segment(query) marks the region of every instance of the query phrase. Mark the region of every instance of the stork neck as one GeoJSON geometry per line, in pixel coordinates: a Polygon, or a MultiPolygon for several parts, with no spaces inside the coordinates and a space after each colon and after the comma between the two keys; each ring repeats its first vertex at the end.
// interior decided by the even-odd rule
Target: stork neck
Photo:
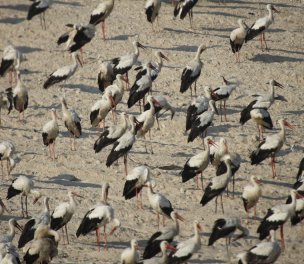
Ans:
{"type": "Polygon", "coordinates": [[[15,235],[15,225],[14,227],[13,223],[9,222],[11,223],[9,224],[10,230],[7,236],[7,237],[10,243],[12,241],[15,235]]]}
{"type": "Polygon", "coordinates": [[[269,20],[273,21],[274,20],[273,11],[270,7],[268,11],[269,11],[269,12],[268,16],[269,20]]]}
{"type": "Polygon", "coordinates": [[[139,55],[139,49],[137,45],[135,43],[134,48],[134,53],[136,56],[137,58],[139,55]]]}
{"type": "Polygon", "coordinates": [[[291,207],[289,208],[292,208],[294,211],[296,207],[296,195],[293,191],[293,193],[291,193],[291,196],[292,200],[290,204],[287,204],[291,207]]]}
{"type": "Polygon", "coordinates": [[[198,242],[196,243],[200,243],[201,240],[198,228],[196,226],[194,230],[194,234],[195,240],[198,242]]]}
{"type": "Polygon", "coordinates": [[[232,175],[231,164],[230,163],[226,163],[227,170],[226,174],[229,179],[232,175]]]}
{"type": "Polygon", "coordinates": [[[273,84],[272,83],[270,86],[270,95],[273,101],[274,98],[275,90],[275,88],[273,84]]]}
{"type": "Polygon", "coordinates": [[[152,100],[149,100],[150,108],[149,110],[152,114],[153,116],[155,113],[155,108],[153,103],[152,100]]]}
{"type": "Polygon", "coordinates": [[[75,196],[74,198],[73,194],[69,194],[69,198],[70,204],[71,206],[76,207],[77,204],[76,203],[75,196]]]}
{"type": "Polygon", "coordinates": [[[119,86],[120,91],[124,91],[124,84],[122,79],[120,78],[118,78],[117,82],[118,88],[119,86]]]}
{"type": "Polygon", "coordinates": [[[48,200],[45,200],[44,207],[44,212],[47,213],[50,211],[48,200]]]}
{"type": "Polygon", "coordinates": [[[201,50],[199,48],[196,54],[195,59],[196,61],[200,61],[201,50]]]}
{"type": "Polygon", "coordinates": [[[285,127],[283,123],[283,122],[280,123],[281,131],[279,132],[280,136],[285,143],[286,138],[286,134],[285,127]]]}
{"type": "Polygon", "coordinates": [[[127,127],[127,121],[125,116],[122,116],[122,127],[125,128],[127,127]]]}

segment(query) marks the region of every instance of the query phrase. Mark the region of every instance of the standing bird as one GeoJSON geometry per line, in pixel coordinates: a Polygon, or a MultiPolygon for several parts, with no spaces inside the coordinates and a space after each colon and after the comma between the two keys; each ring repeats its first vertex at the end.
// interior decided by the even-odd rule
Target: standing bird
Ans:
{"type": "Polygon", "coordinates": [[[120,114],[121,116],[121,123],[117,125],[113,125],[109,127],[102,132],[97,140],[95,141],[93,149],[94,149],[95,153],[99,153],[102,149],[116,142],[126,131],[128,127],[128,122],[127,115],[124,111],[120,114]]]}
{"type": "Polygon", "coordinates": [[[194,236],[185,241],[180,242],[177,246],[176,248],[176,252],[172,253],[169,255],[168,264],[176,264],[183,263],[189,260],[193,255],[194,254],[200,250],[201,246],[201,236],[199,232],[203,230],[198,222],[199,221],[194,221],[194,236]]]}
{"type": "Polygon", "coordinates": [[[28,91],[21,79],[20,73],[21,72],[17,71],[17,85],[12,89],[13,103],[13,104],[15,108],[19,113],[19,121],[24,121],[24,111],[27,109],[28,105],[28,91]],[[21,117],[22,114],[22,119],[21,117]]]}
{"type": "Polygon", "coordinates": [[[56,111],[53,107],[51,110],[52,118],[53,119],[49,121],[43,126],[42,133],[42,137],[44,145],[49,147],[49,154],[52,159],[55,160],[55,142],[57,137],[59,133],[59,127],[57,121],[57,116],[56,111]]]}
{"type": "Polygon", "coordinates": [[[304,178],[304,158],[302,158],[302,160],[300,162],[297,175],[296,178],[298,182],[301,178],[304,178]]]}
{"type": "Polygon", "coordinates": [[[126,177],[126,181],[125,182],[123,191],[123,195],[125,199],[126,200],[130,199],[136,196],[137,208],[141,207],[142,208],[143,208],[142,201],[142,195],[141,191],[148,181],[150,181],[150,176],[151,172],[149,167],[143,165],[133,168],[128,174],[126,177]],[[140,202],[138,196],[138,195],[140,194],[141,200],[140,202]]]}
{"type": "Polygon", "coordinates": [[[147,19],[147,21],[151,23],[152,25],[152,29],[154,32],[154,24],[156,18],[158,23],[158,19],[159,11],[161,7],[161,0],[147,0],[145,6],[145,11],[147,19]]]}
{"type": "Polygon", "coordinates": [[[9,73],[9,83],[12,84],[13,82],[13,73],[15,74],[14,79],[16,83],[17,79],[17,70],[19,70],[21,62],[25,59],[24,55],[15,47],[13,45],[9,45],[4,48],[3,55],[0,66],[0,77],[1,77],[5,76],[8,71],[9,73]]]}
{"type": "Polygon", "coordinates": [[[284,234],[283,229],[283,225],[295,214],[296,206],[296,199],[299,198],[304,198],[298,194],[296,190],[292,190],[290,191],[291,199],[291,203],[278,205],[268,209],[267,213],[261,222],[257,230],[257,233],[259,233],[259,239],[262,240],[269,236],[270,229],[271,230],[277,230],[280,226],[281,240],[281,245],[283,250],[285,247],[284,234]]]}
{"type": "Polygon", "coordinates": [[[208,86],[207,86],[204,88],[205,96],[199,96],[194,99],[193,100],[187,110],[186,123],[186,131],[187,131],[192,128],[191,127],[193,123],[199,115],[208,110],[209,106],[209,102],[211,97],[211,88],[208,86]]]}
{"type": "Polygon", "coordinates": [[[76,111],[73,109],[68,108],[65,98],[62,97],[61,99],[63,119],[65,125],[69,132],[70,136],[71,150],[76,150],[75,143],[75,137],[78,138],[81,136],[82,130],[81,124],[81,120],[76,111]],[[71,137],[73,137],[73,144],[72,142],[71,137]]]}
{"type": "Polygon", "coordinates": [[[103,36],[103,40],[105,40],[105,22],[106,18],[110,15],[114,7],[114,0],[104,0],[92,11],[90,19],[89,24],[95,25],[95,26],[100,23],[101,27],[102,34],[103,36]]]}
{"type": "Polygon", "coordinates": [[[178,17],[183,20],[186,16],[188,13],[190,22],[190,26],[192,29],[193,17],[193,8],[198,1],[199,0],[179,0],[175,5],[174,13],[174,17],[178,17]]]}
{"type": "Polygon", "coordinates": [[[210,162],[214,167],[218,168],[222,162],[224,156],[229,153],[229,150],[227,141],[225,138],[221,137],[218,142],[215,143],[216,146],[212,145],[210,147],[210,162]]]}
{"type": "Polygon", "coordinates": [[[251,165],[256,165],[260,163],[264,160],[269,157],[271,158],[272,170],[272,174],[274,179],[276,177],[275,158],[276,153],[279,152],[282,147],[283,146],[286,139],[285,134],[285,126],[291,128],[289,129],[293,129],[293,126],[290,124],[284,119],[281,119],[277,121],[280,127],[281,127],[281,131],[275,134],[270,135],[265,138],[265,140],[260,143],[256,150],[253,151],[250,156],[251,161],[251,165]]]}
{"type": "Polygon", "coordinates": [[[262,182],[260,178],[254,175],[250,177],[250,181],[252,185],[246,185],[244,188],[242,195],[242,197],[244,208],[247,214],[247,224],[249,220],[249,208],[250,210],[253,206],[254,208],[254,216],[256,220],[256,206],[262,194],[262,191],[261,186],[262,182]]]}
{"type": "Polygon", "coordinates": [[[227,122],[228,121],[226,115],[227,110],[226,109],[226,102],[235,89],[239,86],[239,82],[237,81],[228,81],[223,77],[225,84],[224,86],[221,86],[212,90],[211,95],[211,99],[215,101],[220,101],[220,105],[221,121],[222,123],[222,100],[224,103],[223,105],[224,107],[225,121],[227,122]]]}
{"type": "Polygon", "coordinates": [[[44,207],[42,212],[36,217],[31,218],[25,225],[24,227],[21,235],[18,242],[18,248],[22,248],[23,247],[30,241],[34,239],[34,235],[39,225],[49,225],[51,220],[50,210],[49,205],[49,198],[45,196],[44,201],[44,207]]]}
{"type": "Polygon", "coordinates": [[[5,211],[8,213],[9,213],[8,209],[7,208],[3,202],[1,198],[0,199],[0,216],[2,216],[5,211]]]}
{"type": "Polygon", "coordinates": [[[241,253],[237,255],[238,260],[238,264],[270,264],[276,262],[276,261],[279,257],[281,253],[281,249],[280,245],[276,239],[275,237],[275,233],[272,229],[270,232],[271,237],[271,241],[262,242],[249,249],[248,251],[241,253]]]}
{"type": "Polygon", "coordinates": [[[236,62],[240,62],[240,51],[245,40],[246,35],[248,28],[248,27],[244,21],[243,19],[238,19],[237,23],[238,21],[239,28],[233,30],[230,35],[230,43],[232,51],[236,56],[236,62]]]}
{"type": "Polygon", "coordinates": [[[15,148],[13,144],[9,141],[4,141],[0,142],[0,159],[2,172],[2,176],[4,177],[4,173],[3,162],[5,159],[7,162],[7,176],[9,177],[10,174],[13,169],[14,169],[15,165],[16,164],[14,158],[13,160],[14,151],[15,153],[15,148]]]}
{"type": "Polygon", "coordinates": [[[24,217],[28,217],[27,200],[29,194],[32,194],[34,197],[33,205],[34,204],[38,201],[41,196],[40,192],[34,189],[34,181],[25,176],[22,175],[17,178],[13,180],[11,185],[9,186],[6,199],[8,200],[15,196],[20,194],[21,196],[21,202],[22,216],[24,217]],[[25,208],[24,210],[24,205],[23,198],[25,195],[25,208]]]}
{"type": "Polygon", "coordinates": [[[113,84],[107,87],[106,91],[111,91],[115,106],[114,105],[114,110],[116,110],[116,106],[122,101],[124,93],[124,82],[126,82],[126,80],[124,76],[120,74],[117,74],[116,77],[116,82],[113,84]]]}
{"type": "Polygon", "coordinates": [[[114,233],[116,229],[120,227],[120,221],[114,217],[114,210],[112,206],[107,203],[108,190],[110,186],[106,183],[102,185],[102,202],[98,204],[89,210],[85,215],[81,223],[76,232],[76,238],[83,234],[84,236],[93,231],[96,231],[97,244],[100,251],[100,228],[104,226],[104,236],[105,246],[107,249],[107,242],[106,225],[113,221],[114,226],[110,233],[111,236],[114,233]]]}
{"type": "Polygon", "coordinates": [[[82,63],[80,60],[79,55],[75,52],[73,52],[72,55],[73,60],[73,64],[62,67],[50,74],[48,78],[45,82],[43,86],[44,89],[46,89],[55,84],[67,80],[74,75],[78,67],[78,62],[82,67],[82,63]]]}
{"type": "Polygon", "coordinates": [[[218,239],[222,238],[226,238],[226,247],[228,258],[230,261],[230,257],[228,245],[230,244],[231,238],[236,231],[236,230],[240,230],[242,233],[236,236],[236,238],[232,241],[235,241],[241,238],[246,237],[249,235],[249,230],[241,225],[241,223],[240,219],[236,217],[231,217],[233,218],[223,218],[217,219],[214,223],[211,234],[209,238],[208,246],[210,246],[214,244],[218,239]]]}
{"type": "MultiPolygon", "coordinates": [[[[198,136],[202,138],[206,137],[208,127],[211,126],[214,117],[214,113],[218,114],[218,111],[213,100],[209,100],[209,108],[211,109],[197,116],[196,120],[192,123],[191,130],[188,136],[188,143],[194,141],[198,136]]],[[[203,140],[203,144],[204,146],[204,142],[203,140]]]]}
{"type": "Polygon", "coordinates": [[[180,217],[176,212],[171,212],[171,218],[174,222],[174,225],[170,226],[163,227],[162,229],[156,232],[150,237],[144,250],[143,257],[143,259],[149,259],[153,257],[158,254],[161,250],[161,243],[165,241],[171,243],[175,237],[179,235],[179,233],[180,229],[178,220],[182,221],[180,217]]]}
{"type": "Polygon", "coordinates": [[[35,0],[28,10],[27,19],[28,20],[30,20],[35,16],[39,14],[40,16],[40,20],[41,26],[45,31],[46,29],[45,12],[50,6],[52,2],[52,0],[35,0]]]}
{"type": "Polygon", "coordinates": [[[274,19],[273,12],[278,13],[280,12],[272,5],[268,3],[266,7],[268,11],[269,12],[267,16],[264,17],[257,20],[247,31],[246,37],[245,38],[245,42],[251,40],[257,36],[260,35],[261,49],[263,49],[263,42],[264,42],[266,50],[268,49],[265,37],[265,32],[272,23],[273,23],[274,19]]]}
{"type": "Polygon", "coordinates": [[[201,174],[200,178],[203,185],[203,172],[207,167],[209,163],[210,157],[210,150],[209,145],[215,145],[214,141],[210,140],[212,139],[207,139],[207,148],[204,152],[199,153],[192,157],[188,159],[184,166],[184,167],[180,173],[182,177],[182,181],[183,183],[195,177],[197,177],[197,188],[199,188],[198,184],[199,178],[198,174],[201,174]]]}
{"type": "Polygon", "coordinates": [[[97,78],[98,87],[101,93],[104,93],[106,88],[110,85],[112,84],[115,79],[115,77],[113,73],[113,69],[111,63],[109,62],[102,62],[100,65],[99,72],[97,78]]]}
{"type": "MultiPolygon", "coordinates": [[[[83,196],[71,191],[68,192],[69,202],[62,203],[57,206],[54,210],[51,216],[50,226],[51,228],[52,229],[56,231],[64,227],[67,240],[68,245],[69,241],[67,229],[67,224],[69,223],[73,216],[75,212],[77,205],[77,203],[75,199],[75,195],[77,197],[83,198],[83,196]]],[[[64,235],[64,230],[63,233],[64,235]]]]}
{"type": "Polygon", "coordinates": [[[121,264],[135,264],[139,263],[139,254],[137,250],[139,249],[138,243],[137,240],[133,239],[132,239],[130,243],[131,247],[127,248],[122,252],[121,257],[121,264]]]}
{"type": "Polygon", "coordinates": [[[192,96],[192,85],[194,82],[194,93],[196,97],[196,82],[200,76],[203,65],[203,64],[200,58],[201,53],[205,50],[206,50],[206,46],[201,44],[198,48],[195,58],[184,68],[182,74],[181,79],[180,92],[182,93],[186,92],[189,88],[190,86],[191,94],[191,98],[192,96]]]}
{"type": "MultiPolygon", "coordinates": [[[[159,227],[160,217],[160,213],[163,217],[163,227],[165,223],[165,217],[169,218],[173,220],[171,217],[171,213],[175,211],[174,210],[170,201],[163,195],[159,193],[155,193],[153,190],[152,184],[149,180],[146,185],[148,188],[148,198],[150,205],[157,215],[157,219],[158,229],[159,227]]],[[[176,213],[176,218],[182,221],[185,219],[179,215],[180,214],[176,213]]]]}
{"type": "Polygon", "coordinates": [[[231,166],[231,161],[228,155],[227,156],[226,160],[225,158],[225,163],[227,167],[227,171],[225,174],[218,176],[212,178],[210,183],[209,183],[205,189],[205,191],[201,200],[200,203],[203,207],[205,205],[214,198],[216,198],[215,203],[216,203],[215,212],[217,212],[217,200],[218,196],[221,196],[222,213],[223,212],[224,213],[223,201],[222,200],[222,195],[225,190],[227,187],[229,182],[232,175],[231,166]]]}
{"type": "Polygon", "coordinates": [[[128,173],[127,166],[127,157],[128,153],[131,149],[136,140],[135,135],[137,131],[134,123],[135,121],[135,117],[131,115],[129,116],[131,127],[128,131],[127,129],[124,134],[115,142],[111,151],[107,158],[106,162],[106,166],[109,167],[117,160],[121,157],[123,156],[124,157],[125,175],[129,174],[128,173]]]}

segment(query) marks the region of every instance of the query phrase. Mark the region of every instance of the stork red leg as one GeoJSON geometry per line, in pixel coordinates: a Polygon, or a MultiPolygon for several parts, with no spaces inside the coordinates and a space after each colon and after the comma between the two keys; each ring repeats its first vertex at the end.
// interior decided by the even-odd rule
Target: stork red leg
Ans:
{"type": "Polygon", "coordinates": [[[124,161],[125,171],[125,175],[128,175],[127,164],[127,154],[125,154],[124,157],[124,161]]]}
{"type": "Polygon", "coordinates": [[[100,232],[98,227],[96,230],[96,236],[98,248],[98,251],[100,251],[100,232]]]}
{"type": "Polygon", "coordinates": [[[224,210],[223,201],[222,194],[221,197],[221,205],[223,214],[224,214],[224,210]]]}
{"type": "Polygon", "coordinates": [[[67,240],[67,244],[69,244],[69,241],[67,228],[67,224],[65,224],[64,228],[65,226],[65,231],[67,240]]]}
{"type": "Polygon", "coordinates": [[[284,236],[283,225],[281,225],[280,228],[281,242],[281,246],[284,251],[285,248],[285,243],[284,236]]]}
{"type": "Polygon", "coordinates": [[[104,236],[105,246],[105,250],[108,251],[107,240],[106,228],[106,224],[104,227],[104,236]]]}

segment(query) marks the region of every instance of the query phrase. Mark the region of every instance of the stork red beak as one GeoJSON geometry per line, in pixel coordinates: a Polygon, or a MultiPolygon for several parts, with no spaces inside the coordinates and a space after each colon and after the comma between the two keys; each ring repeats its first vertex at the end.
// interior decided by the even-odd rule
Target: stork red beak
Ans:
{"type": "Polygon", "coordinates": [[[284,88],[285,87],[281,84],[275,81],[274,80],[274,85],[280,88],[284,88]]]}
{"type": "Polygon", "coordinates": [[[76,58],[76,59],[80,66],[83,67],[82,61],[81,61],[79,56],[77,53],[76,58]]]}
{"type": "Polygon", "coordinates": [[[114,227],[111,231],[109,235],[113,235],[117,228],[118,227],[114,227]]]}
{"type": "Polygon", "coordinates": [[[256,182],[258,185],[262,185],[263,184],[262,180],[257,179],[256,182]]]}
{"type": "Polygon", "coordinates": [[[183,218],[180,214],[176,213],[175,214],[177,219],[181,221],[185,221],[184,216],[183,218]]]}
{"type": "Polygon", "coordinates": [[[284,126],[285,126],[291,129],[294,129],[294,126],[290,124],[290,123],[285,120],[284,121],[284,126]]]}
{"type": "Polygon", "coordinates": [[[40,198],[41,197],[37,197],[33,200],[33,204],[36,204],[37,202],[40,198]]]}
{"type": "Polygon", "coordinates": [[[141,44],[142,43],[137,42],[137,47],[139,47],[143,49],[146,49],[146,47],[141,44]]]}
{"type": "Polygon", "coordinates": [[[9,211],[1,199],[0,200],[0,204],[7,213],[11,213],[9,211]]]}
{"type": "Polygon", "coordinates": [[[21,231],[22,233],[23,229],[16,221],[14,225],[19,231],[21,231]]]}
{"type": "Polygon", "coordinates": [[[226,80],[224,76],[220,76],[223,78],[223,82],[227,85],[228,83],[227,78],[226,80]]]}
{"type": "Polygon", "coordinates": [[[160,103],[155,99],[153,98],[152,100],[154,105],[158,107],[161,107],[160,103]]]}
{"type": "Polygon", "coordinates": [[[197,224],[197,229],[200,231],[202,231],[202,228],[200,224],[197,224]]]}
{"type": "Polygon", "coordinates": [[[79,197],[80,198],[84,198],[82,199],[86,198],[74,192],[72,192],[73,195],[79,197]]]}
{"type": "Polygon", "coordinates": [[[167,250],[177,251],[175,250],[177,249],[173,246],[169,244],[167,244],[166,247],[167,250]]]}
{"type": "Polygon", "coordinates": [[[213,146],[218,147],[218,146],[213,140],[209,139],[208,140],[208,144],[213,145],[213,146]]]}
{"type": "Polygon", "coordinates": [[[276,13],[280,13],[279,9],[278,11],[274,6],[272,6],[272,10],[276,13]]]}
{"type": "Polygon", "coordinates": [[[169,61],[168,57],[167,57],[162,53],[160,53],[161,58],[162,58],[167,61],[169,61]]]}

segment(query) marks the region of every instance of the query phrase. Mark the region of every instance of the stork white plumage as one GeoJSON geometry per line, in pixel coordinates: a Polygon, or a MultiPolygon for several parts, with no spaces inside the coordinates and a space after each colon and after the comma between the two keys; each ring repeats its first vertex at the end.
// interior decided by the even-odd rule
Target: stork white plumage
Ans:
{"type": "Polygon", "coordinates": [[[16,228],[20,231],[22,231],[22,229],[21,227],[16,220],[17,219],[12,218],[8,221],[9,231],[6,235],[3,235],[0,240],[0,244],[4,244],[12,242],[15,236],[16,232],[16,228]]]}
{"type": "Polygon", "coordinates": [[[176,248],[176,252],[173,252],[169,255],[168,264],[172,263],[182,263],[190,259],[194,254],[200,250],[201,246],[201,236],[199,232],[199,231],[203,231],[198,221],[194,221],[194,236],[185,241],[179,242],[176,248]]]}
{"type": "MultiPolygon", "coordinates": [[[[296,225],[301,222],[304,218],[304,200],[302,199],[297,199],[296,202],[296,206],[295,213],[292,217],[291,215],[291,223],[293,226],[296,225]]],[[[300,195],[301,195],[304,193],[299,190],[297,190],[300,195]]]]}
{"type": "Polygon", "coordinates": [[[159,11],[161,7],[161,0],[147,0],[145,6],[145,12],[148,23],[149,21],[152,25],[152,29],[154,32],[154,23],[157,18],[157,21],[158,23],[158,19],[159,11]]]}
{"type": "Polygon", "coordinates": [[[0,199],[0,215],[1,217],[6,210],[7,214],[9,212],[7,208],[3,202],[1,198],[0,199]]]}
{"type": "Polygon", "coordinates": [[[103,36],[103,40],[105,40],[105,22],[106,18],[110,15],[114,7],[114,0],[104,0],[92,11],[89,23],[95,25],[99,24],[100,22],[102,34],[103,36]]]}
{"type": "Polygon", "coordinates": [[[114,233],[116,229],[120,227],[120,221],[114,217],[114,210],[112,206],[107,203],[109,184],[106,183],[102,185],[102,196],[103,194],[102,202],[98,204],[89,210],[85,215],[80,225],[77,230],[76,235],[78,237],[83,234],[84,236],[93,231],[96,231],[97,244],[100,251],[100,228],[104,226],[104,233],[105,249],[107,249],[107,242],[106,225],[112,222],[114,223],[114,226],[110,233],[111,236],[114,233]]]}
{"type": "Polygon", "coordinates": [[[139,254],[137,250],[139,249],[138,243],[136,239],[132,239],[130,243],[130,245],[131,247],[124,249],[124,250],[121,255],[121,264],[135,264],[139,262],[139,254]]]}
{"type": "Polygon", "coordinates": [[[151,172],[149,167],[143,165],[134,168],[130,171],[126,177],[126,180],[124,185],[123,194],[126,200],[130,199],[136,196],[136,200],[137,208],[143,208],[142,201],[142,195],[141,191],[148,181],[150,181],[150,176],[151,172]],[[140,194],[140,195],[141,200],[139,201],[138,195],[140,194]]]}
{"type": "Polygon", "coordinates": [[[261,49],[263,49],[263,42],[264,42],[266,50],[268,49],[265,37],[265,32],[273,22],[274,20],[273,12],[278,13],[280,12],[272,5],[271,4],[267,4],[266,8],[268,11],[268,15],[264,17],[259,19],[251,26],[247,32],[245,39],[245,42],[251,40],[257,36],[260,35],[261,49]]]}
{"type": "MultiPolygon", "coordinates": [[[[202,139],[207,136],[207,131],[208,127],[212,125],[213,118],[215,113],[218,114],[217,108],[216,108],[214,100],[210,100],[209,103],[209,110],[204,112],[196,117],[196,120],[192,123],[191,130],[188,136],[188,143],[194,141],[197,137],[201,137],[202,139]]],[[[205,148],[204,144],[204,140],[203,145],[205,148]]]]}
{"type": "Polygon", "coordinates": [[[165,241],[171,243],[175,237],[179,235],[180,227],[179,228],[179,224],[178,220],[183,221],[179,215],[175,212],[171,212],[170,216],[174,223],[174,225],[164,227],[155,233],[150,237],[144,250],[143,257],[143,259],[150,259],[156,255],[161,251],[161,244],[165,241]]]}
{"type": "MultiPolygon", "coordinates": [[[[171,216],[171,212],[175,212],[170,201],[162,194],[158,193],[154,193],[152,183],[153,182],[149,181],[145,184],[148,188],[148,198],[150,205],[155,212],[156,212],[158,229],[159,229],[160,215],[164,216],[163,217],[163,227],[165,224],[165,217],[172,219],[171,216]]],[[[176,218],[180,220],[184,220],[177,212],[176,214],[176,218]]]]}
{"type": "Polygon", "coordinates": [[[246,35],[248,28],[248,27],[244,21],[243,19],[238,19],[237,23],[238,21],[239,28],[233,30],[230,35],[230,43],[232,51],[236,56],[236,62],[240,62],[240,51],[245,40],[246,35]]]}
{"type": "Polygon", "coordinates": [[[216,198],[215,202],[216,206],[215,208],[215,212],[217,212],[217,200],[218,196],[221,196],[222,213],[223,212],[224,213],[223,201],[222,200],[222,195],[223,193],[227,187],[229,182],[232,175],[231,166],[231,161],[228,155],[227,156],[226,160],[225,158],[225,163],[227,167],[227,171],[225,174],[218,176],[212,178],[210,183],[209,183],[205,189],[203,196],[200,202],[201,205],[204,206],[210,201],[214,198],[216,198]]]}
{"type": "Polygon", "coordinates": [[[259,233],[259,239],[262,240],[269,236],[270,229],[271,230],[277,230],[280,226],[281,240],[281,246],[283,250],[285,247],[285,242],[284,238],[283,225],[295,214],[296,206],[296,199],[299,198],[303,198],[303,196],[299,195],[296,190],[292,190],[290,191],[291,199],[291,203],[278,205],[268,209],[267,213],[261,222],[257,230],[257,233],[259,233]]]}
{"type": "Polygon", "coordinates": [[[28,20],[30,20],[35,16],[39,14],[40,16],[40,21],[41,27],[45,30],[46,30],[46,26],[45,15],[46,10],[51,6],[52,2],[52,0],[35,0],[28,10],[27,19],[28,20]]]}
{"type": "Polygon", "coordinates": [[[103,129],[105,129],[105,119],[108,114],[113,107],[115,107],[115,103],[111,91],[106,91],[105,93],[100,100],[99,100],[92,106],[90,114],[90,119],[92,127],[95,127],[100,126],[101,128],[101,121],[102,123],[103,129]]]}
{"type": "Polygon", "coordinates": [[[67,65],[60,68],[55,71],[49,75],[48,79],[45,82],[43,86],[44,89],[46,89],[55,84],[58,83],[65,81],[72,77],[75,73],[78,67],[78,62],[82,67],[82,64],[78,55],[77,52],[73,52],[72,54],[73,64],[67,65]]]}
{"type": "Polygon", "coordinates": [[[16,164],[14,158],[13,160],[14,151],[15,153],[15,148],[13,144],[9,141],[3,141],[1,142],[0,143],[0,158],[2,173],[2,177],[3,179],[5,175],[4,172],[3,161],[7,161],[7,176],[8,178],[11,172],[14,168],[16,164]]]}
{"type": "Polygon", "coordinates": [[[174,17],[178,17],[183,20],[186,16],[188,13],[190,22],[190,26],[192,29],[193,19],[193,8],[198,1],[199,0],[180,0],[175,3],[174,16],[174,17]]]}
{"type": "Polygon", "coordinates": [[[225,155],[229,153],[228,144],[226,139],[221,137],[218,142],[215,143],[216,146],[212,145],[210,147],[210,163],[217,168],[220,164],[222,159],[224,156],[225,155]]]}
{"type": "Polygon", "coordinates": [[[225,121],[227,122],[228,121],[226,115],[226,102],[235,89],[239,86],[239,82],[236,80],[229,81],[222,77],[224,81],[225,85],[219,87],[212,90],[211,95],[211,99],[215,101],[215,102],[218,101],[220,102],[221,122],[222,122],[222,102],[224,102],[223,106],[224,106],[225,121]]]}
{"type": "Polygon", "coordinates": [[[43,202],[44,206],[43,207],[43,211],[37,216],[32,218],[25,224],[22,232],[19,239],[18,244],[18,248],[22,248],[23,247],[29,242],[34,239],[34,237],[35,233],[39,226],[40,225],[49,225],[51,220],[50,210],[49,205],[49,197],[45,197],[43,202]]]}
{"type": "Polygon", "coordinates": [[[49,121],[43,126],[42,131],[42,136],[43,142],[45,146],[48,146],[49,150],[49,154],[52,159],[55,160],[55,142],[57,137],[59,133],[59,127],[57,121],[57,116],[56,111],[53,107],[51,110],[52,120],[49,121]]]}
{"type": "Polygon", "coordinates": [[[15,196],[20,194],[21,196],[21,202],[22,216],[24,217],[28,217],[27,202],[28,195],[31,194],[35,197],[33,202],[34,204],[38,201],[41,196],[40,192],[34,189],[34,181],[29,178],[25,176],[22,175],[17,178],[13,180],[11,185],[9,186],[6,199],[8,200],[15,196]],[[24,208],[23,198],[25,195],[25,211],[24,208]]]}
{"type": "Polygon", "coordinates": [[[194,82],[194,93],[196,97],[196,82],[198,79],[201,73],[202,67],[203,69],[203,64],[200,58],[202,52],[206,50],[208,48],[204,45],[200,45],[197,50],[196,56],[195,57],[183,70],[181,78],[180,92],[182,93],[186,92],[189,88],[190,86],[191,94],[191,98],[192,96],[192,85],[194,82]]]}
{"type": "Polygon", "coordinates": [[[281,129],[278,133],[267,136],[264,141],[262,141],[256,149],[251,153],[250,157],[251,161],[251,165],[256,165],[260,163],[264,160],[269,157],[271,158],[272,170],[272,175],[274,179],[276,177],[275,158],[276,153],[279,152],[282,147],[283,146],[286,139],[285,134],[285,127],[290,127],[288,128],[293,129],[293,126],[290,124],[284,119],[281,119],[277,121],[281,129]]]}
{"type": "MultiPolygon", "coordinates": [[[[60,203],[54,210],[51,216],[50,226],[51,228],[52,229],[56,231],[64,227],[65,232],[67,240],[68,245],[69,241],[67,229],[67,224],[69,223],[73,216],[76,210],[77,204],[76,199],[75,201],[75,196],[77,197],[84,198],[84,197],[74,192],[70,191],[68,192],[69,202],[60,203]]],[[[63,233],[64,234],[64,230],[63,233]]],[[[64,239],[64,235],[63,236],[64,239]]]]}
{"type": "Polygon", "coordinates": [[[68,108],[66,101],[64,97],[61,98],[62,110],[62,114],[63,114],[62,118],[67,129],[69,131],[71,148],[72,150],[76,150],[75,143],[75,137],[78,138],[82,135],[81,119],[77,113],[74,109],[68,108]],[[73,141],[72,143],[71,137],[73,137],[73,141]]]}
{"type": "Polygon", "coordinates": [[[208,110],[209,106],[209,102],[211,97],[211,87],[207,86],[203,88],[205,89],[204,90],[205,96],[199,96],[194,99],[193,100],[187,110],[186,123],[186,131],[187,131],[192,128],[191,127],[193,123],[199,115],[208,110]]]}
{"type": "Polygon", "coordinates": [[[256,245],[245,252],[243,252],[237,255],[238,260],[238,264],[245,264],[249,263],[256,264],[260,263],[261,264],[266,264],[275,263],[276,261],[279,257],[281,253],[281,248],[279,243],[276,239],[274,230],[271,230],[270,233],[271,237],[271,241],[262,242],[256,245]]]}
{"type": "Polygon", "coordinates": [[[251,185],[246,185],[244,188],[242,195],[243,204],[247,215],[247,224],[249,221],[249,208],[250,210],[253,206],[254,208],[254,216],[256,220],[256,206],[262,194],[262,190],[260,185],[262,184],[261,178],[254,175],[253,174],[250,178],[250,181],[251,185]]]}
{"type": "Polygon", "coordinates": [[[115,77],[113,73],[113,69],[111,63],[109,62],[102,62],[100,65],[98,74],[97,79],[98,86],[101,93],[104,93],[106,88],[114,82],[115,77]]]}

